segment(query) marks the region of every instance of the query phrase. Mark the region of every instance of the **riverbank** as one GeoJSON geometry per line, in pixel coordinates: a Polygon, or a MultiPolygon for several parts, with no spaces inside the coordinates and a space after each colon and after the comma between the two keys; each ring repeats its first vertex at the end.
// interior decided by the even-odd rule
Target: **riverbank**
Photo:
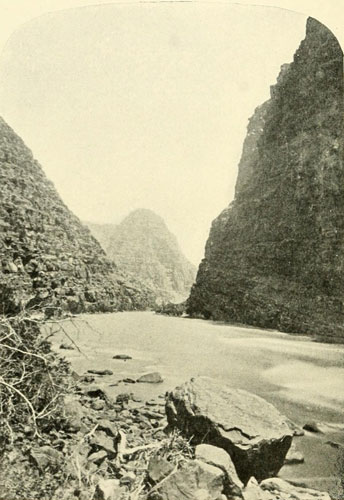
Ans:
{"type": "MultiPolygon", "coordinates": [[[[114,375],[99,378],[113,397],[122,392],[128,391],[145,401],[156,397],[193,376],[206,375],[216,378],[235,387],[255,393],[272,403],[284,414],[301,426],[312,421],[341,423],[342,417],[344,376],[343,359],[344,351],[343,346],[315,343],[308,339],[270,331],[211,323],[207,321],[165,317],[145,312],[87,316],[79,317],[77,326],[69,324],[65,328],[82,352],[76,350],[63,352],[77,373],[84,373],[89,369],[110,369],[114,375]],[[134,379],[148,371],[160,371],[165,381],[159,387],[148,384],[133,384],[118,381],[128,378],[134,379]],[[128,354],[132,359],[126,361],[111,359],[115,354],[128,354]]],[[[305,458],[304,464],[283,467],[280,474],[284,478],[330,488],[339,473],[341,450],[331,447],[326,441],[344,442],[342,433],[317,434],[306,432],[304,437],[297,438],[298,448],[305,458]]],[[[67,340],[63,334],[53,339],[57,351],[61,342],[67,340]]]]}
{"type": "MultiPolygon", "coordinates": [[[[116,491],[114,498],[121,494],[128,500],[144,499],[157,482],[149,476],[150,461],[156,456],[166,458],[168,470],[173,465],[172,483],[184,474],[204,474],[199,467],[196,442],[191,445],[165,417],[165,393],[170,392],[192,377],[211,376],[219,388],[245,389],[271,402],[293,422],[293,448],[278,476],[293,484],[330,492],[333,499],[343,500],[340,481],[343,464],[344,435],[341,412],[341,394],[334,383],[341,381],[341,347],[324,346],[278,333],[249,329],[233,328],[203,321],[161,317],[150,313],[122,313],[102,315],[85,315],[60,321],[45,322],[43,328],[44,340],[37,338],[38,345],[45,346],[37,359],[41,364],[39,384],[32,371],[33,409],[16,389],[23,381],[30,384],[27,369],[19,362],[18,381],[13,380],[11,389],[19,398],[23,414],[9,412],[7,443],[4,443],[0,470],[1,500],[23,499],[68,500],[72,498],[102,500],[107,496],[101,489],[111,485],[116,491]],[[41,402],[42,410],[37,404],[45,388],[45,372],[51,387],[57,387],[59,396],[51,407],[41,402]],[[59,367],[60,381],[55,385],[55,367],[59,367]],[[315,377],[311,385],[307,375],[308,371],[315,377]],[[42,425],[40,418],[46,415],[50,418],[42,425]],[[333,384],[332,393],[322,391],[333,384]],[[48,348],[47,340],[52,342],[53,353],[48,348]],[[305,391],[310,393],[304,401],[301,396],[305,391]],[[26,479],[18,482],[18,476],[26,479]]],[[[264,493],[254,484],[249,484],[250,493],[240,486],[240,495],[255,499],[264,493]]],[[[26,352],[25,334],[19,351],[13,350],[24,363],[39,352],[26,352]]],[[[266,488],[287,487],[284,483],[277,485],[268,481],[266,488]]],[[[299,491],[299,498],[303,500],[305,493],[299,491]]],[[[33,318],[34,332],[37,323],[33,318]]],[[[251,427],[251,416],[247,421],[251,427]]]]}

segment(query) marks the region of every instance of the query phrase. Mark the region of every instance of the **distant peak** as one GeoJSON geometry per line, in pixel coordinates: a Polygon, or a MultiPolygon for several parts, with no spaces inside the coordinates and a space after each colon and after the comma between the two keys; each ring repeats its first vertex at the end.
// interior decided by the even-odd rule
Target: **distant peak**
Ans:
{"type": "Polygon", "coordinates": [[[133,221],[137,220],[138,221],[142,221],[142,220],[155,222],[156,223],[164,224],[165,225],[163,218],[150,209],[142,208],[138,208],[140,209],[136,209],[131,212],[124,218],[122,222],[130,220],[133,221]]]}

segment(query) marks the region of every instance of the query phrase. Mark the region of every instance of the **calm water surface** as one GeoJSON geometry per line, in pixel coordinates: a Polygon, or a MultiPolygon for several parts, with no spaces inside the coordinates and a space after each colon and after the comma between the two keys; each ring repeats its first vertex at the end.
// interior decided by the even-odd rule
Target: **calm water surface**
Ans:
{"type": "MultiPolygon", "coordinates": [[[[331,345],[312,342],[306,337],[286,335],[282,333],[189,319],[160,316],[150,312],[128,312],[111,314],[81,316],[71,324],[64,324],[69,336],[75,341],[81,351],[66,351],[66,356],[72,363],[74,370],[81,374],[92,368],[113,370],[113,376],[103,377],[102,381],[114,395],[128,390],[146,399],[156,396],[197,375],[205,375],[214,377],[232,386],[254,392],[272,403],[291,419],[301,426],[310,421],[344,423],[344,345],[331,345]],[[155,385],[143,384],[121,384],[115,387],[109,386],[120,378],[139,376],[148,371],[160,371],[164,378],[164,383],[155,385]],[[129,354],[133,359],[126,362],[111,359],[116,354],[129,354]]],[[[305,454],[305,463],[295,466],[285,466],[279,475],[286,478],[306,478],[308,484],[333,487],[333,478],[344,477],[344,453],[328,445],[325,441],[332,440],[344,444],[344,433],[338,432],[331,435],[313,435],[307,432],[305,437],[294,439],[297,448],[305,454]]],[[[69,340],[61,333],[55,336],[55,345],[69,340]]],[[[337,493],[337,498],[344,497],[337,493]]]]}

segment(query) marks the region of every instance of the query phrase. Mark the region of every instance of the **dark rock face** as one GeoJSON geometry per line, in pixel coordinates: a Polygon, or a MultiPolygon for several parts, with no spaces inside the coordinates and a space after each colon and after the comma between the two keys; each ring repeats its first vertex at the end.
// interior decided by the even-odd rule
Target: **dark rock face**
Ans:
{"type": "Polygon", "coordinates": [[[90,224],[89,226],[92,232],[102,245],[107,254],[119,268],[132,275],[153,290],[159,302],[164,301],[181,302],[187,298],[196,275],[196,269],[183,255],[175,237],[168,229],[162,218],[150,210],[146,209],[138,209],[129,214],[118,226],[90,224]]]}
{"type": "Polygon", "coordinates": [[[185,436],[192,439],[194,443],[207,443],[224,449],[230,455],[239,477],[245,484],[251,476],[255,476],[258,481],[276,475],[283,465],[287,453],[292,441],[292,434],[284,416],[279,413],[275,407],[261,398],[245,391],[231,388],[215,380],[205,377],[199,377],[178,387],[168,394],[166,404],[166,413],[169,424],[180,429],[185,436]]]}
{"type": "Polygon", "coordinates": [[[107,259],[103,250],[87,229],[66,207],[30,151],[4,120],[0,118],[0,180],[1,184],[0,197],[0,253],[1,257],[0,274],[0,313],[16,313],[21,307],[48,306],[52,309],[59,307],[72,312],[91,311],[113,311],[123,309],[143,308],[149,305],[152,297],[148,291],[142,291],[134,284],[119,274],[114,264],[107,259]]]}
{"type": "Polygon", "coordinates": [[[199,268],[196,282],[188,302],[188,314],[219,320],[232,321],[287,331],[317,335],[332,341],[344,341],[344,300],[343,291],[344,263],[344,185],[343,150],[344,145],[343,122],[343,53],[336,39],[328,29],[314,19],[308,18],[305,38],[297,51],[291,64],[283,66],[276,85],[271,90],[271,99],[258,108],[250,121],[240,163],[234,202],[214,221],[206,247],[205,257],[199,268]]]}

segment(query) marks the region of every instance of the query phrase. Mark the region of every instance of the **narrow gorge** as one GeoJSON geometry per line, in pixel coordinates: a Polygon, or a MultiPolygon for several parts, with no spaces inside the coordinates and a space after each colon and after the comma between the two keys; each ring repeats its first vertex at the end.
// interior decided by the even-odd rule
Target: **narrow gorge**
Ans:
{"type": "Polygon", "coordinates": [[[189,315],[312,335],[334,342],[344,342],[344,301],[343,288],[344,266],[344,177],[343,154],[344,141],[343,124],[343,53],[337,39],[324,25],[312,18],[308,18],[305,38],[298,49],[291,64],[283,66],[276,84],[271,89],[271,98],[257,109],[250,120],[239,168],[234,200],[213,222],[206,246],[205,257],[199,267],[197,279],[188,301],[189,315]]]}

